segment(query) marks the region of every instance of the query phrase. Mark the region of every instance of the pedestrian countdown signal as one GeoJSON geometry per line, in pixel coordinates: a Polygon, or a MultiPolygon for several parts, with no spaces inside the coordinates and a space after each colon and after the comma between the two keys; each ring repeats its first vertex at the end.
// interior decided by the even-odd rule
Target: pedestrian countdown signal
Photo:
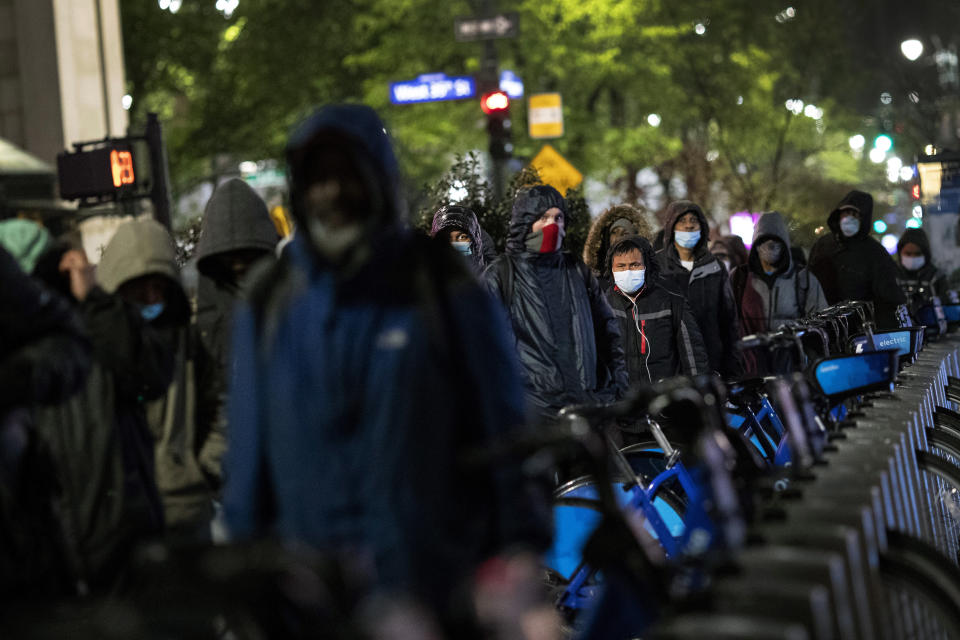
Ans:
{"type": "Polygon", "coordinates": [[[110,152],[111,169],[114,187],[119,188],[124,185],[131,185],[135,183],[135,176],[133,164],[133,157],[131,151],[119,151],[115,149],[110,152]]]}

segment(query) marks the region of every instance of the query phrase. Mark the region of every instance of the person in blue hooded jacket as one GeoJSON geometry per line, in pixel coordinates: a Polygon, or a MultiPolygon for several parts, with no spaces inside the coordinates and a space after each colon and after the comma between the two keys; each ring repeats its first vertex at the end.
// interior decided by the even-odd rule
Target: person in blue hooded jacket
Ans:
{"type": "Polygon", "coordinates": [[[226,457],[224,510],[231,535],[237,539],[274,535],[332,554],[355,575],[362,575],[368,589],[414,597],[449,622],[455,596],[481,560],[507,549],[539,549],[548,542],[548,529],[535,504],[526,500],[518,467],[465,465],[464,457],[497,441],[524,422],[522,385],[503,321],[491,299],[448,243],[417,235],[404,224],[397,165],[385,127],[372,109],[355,104],[323,107],[294,132],[287,147],[292,209],[299,231],[280,259],[253,284],[248,299],[234,311],[234,370],[228,404],[230,446],[226,457]]]}

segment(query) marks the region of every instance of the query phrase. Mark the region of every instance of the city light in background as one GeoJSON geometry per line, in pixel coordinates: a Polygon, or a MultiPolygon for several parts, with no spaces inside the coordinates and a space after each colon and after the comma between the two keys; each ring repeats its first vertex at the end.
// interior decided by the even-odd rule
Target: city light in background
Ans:
{"type": "Polygon", "coordinates": [[[923,54],[924,48],[923,43],[917,39],[909,39],[901,42],[901,51],[906,58],[911,61],[916,61],[923,54]]]}
{"type": "Polygon", "coordinates": [[[729,219],[730,234],[741,238],[747,249],[751,249],[756,223],[760,215],[748,212],[739,212],[732,215],[729,219]]]}
{"type": "Polygon", "coordinates": [[[896,253],[897,245],[899,239],[896,235],[890,234],[886,234],[881,239],[881,243],[886,250],[887,250],[888,254],[892,255],[896,253]]]}

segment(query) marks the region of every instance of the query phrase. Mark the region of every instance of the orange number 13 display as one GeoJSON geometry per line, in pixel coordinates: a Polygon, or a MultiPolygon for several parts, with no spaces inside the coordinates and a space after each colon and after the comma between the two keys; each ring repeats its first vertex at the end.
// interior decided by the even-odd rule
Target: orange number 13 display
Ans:
{"type": "Polygon", "coordinates": [[[118,188],[124,185],[133,184],[135,180],[132,155],[130,151],[124,151],[112,150],[110,156],[112,174],[114,187],[118,188]]]}

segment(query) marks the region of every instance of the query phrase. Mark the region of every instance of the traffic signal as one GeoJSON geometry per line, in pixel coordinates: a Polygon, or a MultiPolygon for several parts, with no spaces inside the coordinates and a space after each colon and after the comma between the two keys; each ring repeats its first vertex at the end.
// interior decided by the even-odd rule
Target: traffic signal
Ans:
{"type": "Polygon", "coordinates": [[[504,91],[498,90],[484,94],[481,99],[481,107],[484,113],[489,116],[504,115],[509,115],[510,98],[504,91]]]}
{"type": "Polygon", "coordinates": [[[489,150],[492,157],[496,160],[506,160],[512,156],[513,146],[511,141],[510,98],[504,91],[498,90],[486,93],[481,98],[481,108],[487,117],[487,128],[489,136],[489,150]]]}

